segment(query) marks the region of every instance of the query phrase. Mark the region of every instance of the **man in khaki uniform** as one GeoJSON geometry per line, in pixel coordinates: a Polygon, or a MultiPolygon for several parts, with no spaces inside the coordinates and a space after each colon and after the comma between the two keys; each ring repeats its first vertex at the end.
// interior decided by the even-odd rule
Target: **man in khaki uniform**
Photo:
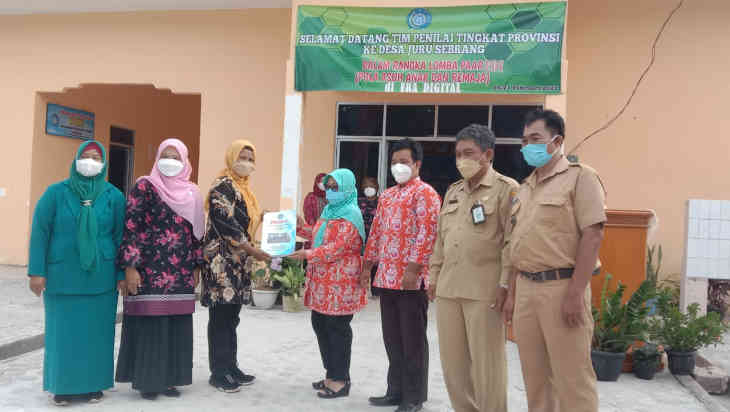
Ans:
{"type": "Polygon", "coordinates": [[[453,184],[446,193],[438,224],[437,240],[430,261],[430,274],[429,299],[437,299],[437,324],[443,373],[452,405],[457,412],[507,412],[507,382],[504,326],[501,316],[501,308],[507,294],[508,270],[503,271],[501,255],[506,241],[504,234],[509,221],[513,198],[518,187],[517,182],[496,172],[492,167],[496,137],[487,126],[470,125],[458,133],[456,139],[456,165],[464,179],[453,184]]]}
{"type": "Polygon", "coordinates": [[[515,339],[518,346],[527,395],[529,412],[598,412],[598,402],[595,376],[590,356],[593,327],[591,311],[590,279],[599,267],[598,255],[606,219],[604,189],[595,171],[584,165],[569,162],[562,153],[565,126],[562,117],[554,111],[535,110],[526,117],[522,151],[527,163],[537,168],[520,187],[512,210],[510,243],[506,257],[513,268],[510,275],[510,293],[503,307],[506,322],[513,321],[515,339]]]}

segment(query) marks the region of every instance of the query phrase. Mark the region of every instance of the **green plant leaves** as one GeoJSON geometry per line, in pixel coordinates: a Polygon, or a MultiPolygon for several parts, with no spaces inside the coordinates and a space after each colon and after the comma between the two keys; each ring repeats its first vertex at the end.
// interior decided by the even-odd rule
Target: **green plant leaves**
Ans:
{"type": "Polygon", "coordinates": [[[647,328],[647,319],[649,311],[646,302],[654,296],[654,284],[649,281],[644,281],[634,293],[625,305],[621,302],[627,286],[619,282],[616,291],[608,292],[608,283],[612,276],[607,273],[601,292],[600,310],[593,308],[594,322],[593,348],[600,351],[620,353],[625,352],[632,343],[645,337],[647,328]]]}

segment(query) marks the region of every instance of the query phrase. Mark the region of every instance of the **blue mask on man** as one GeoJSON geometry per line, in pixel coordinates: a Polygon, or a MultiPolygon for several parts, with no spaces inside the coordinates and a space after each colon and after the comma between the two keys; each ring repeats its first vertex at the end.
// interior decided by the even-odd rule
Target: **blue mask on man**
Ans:
{"type": "Polygon", "coordinates": [[[527,164],[534,167],[539,168],[543,166],[549,162],[552,158],[554,154],[548,153],[547,148],[548,144],[552,143],[558,136],[556,135],[551,139],[549,143],[535,144],[528,144],[521,149],[524,158],[527,164]]]}
{"type": "Polygon", "coordinates": [[[346,193],[344,192],[335,191],[331,189],[327,189],[325,195],[326,193],[326,198],[329,203],[333,205],[336,205],[344,201],[346,197],[346,193]]]}

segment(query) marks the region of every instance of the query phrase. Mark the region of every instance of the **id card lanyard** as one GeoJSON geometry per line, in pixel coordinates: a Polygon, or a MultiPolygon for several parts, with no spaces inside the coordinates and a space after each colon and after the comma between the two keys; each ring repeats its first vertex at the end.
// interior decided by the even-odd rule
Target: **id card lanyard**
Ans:
{"type": "Polygon", "coordinates": [[[474,204],[471,209],[471,216],[473,224],[476,225],[484,223],[486,220],[486,216],[484,211],[484,207],[480,202],[474,204]]]}

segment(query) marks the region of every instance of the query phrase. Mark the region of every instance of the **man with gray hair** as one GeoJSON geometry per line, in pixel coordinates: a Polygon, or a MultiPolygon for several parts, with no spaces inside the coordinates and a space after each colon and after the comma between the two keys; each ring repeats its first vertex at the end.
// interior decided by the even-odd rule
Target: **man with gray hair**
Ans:
{"type": "Polygon", "coordinates": [[[507,367],[505,349],[505,330],[501,315],[502,306],[507,296],[508,271],[502,268],[502,253],[506,245],[510,212],[518,186],[517,182],[496,172],[492,166],[496,137],[487,126],[473,124],[459,131],[456,138],[456,165],[463,178],[452,185],[446,193],[438,223],[437,240],[430,261],[429,299],[437,299],[437,325],[443,374],[453,408],[459,412],[475,412],[480,411],[507,412],[507,367]]]}

